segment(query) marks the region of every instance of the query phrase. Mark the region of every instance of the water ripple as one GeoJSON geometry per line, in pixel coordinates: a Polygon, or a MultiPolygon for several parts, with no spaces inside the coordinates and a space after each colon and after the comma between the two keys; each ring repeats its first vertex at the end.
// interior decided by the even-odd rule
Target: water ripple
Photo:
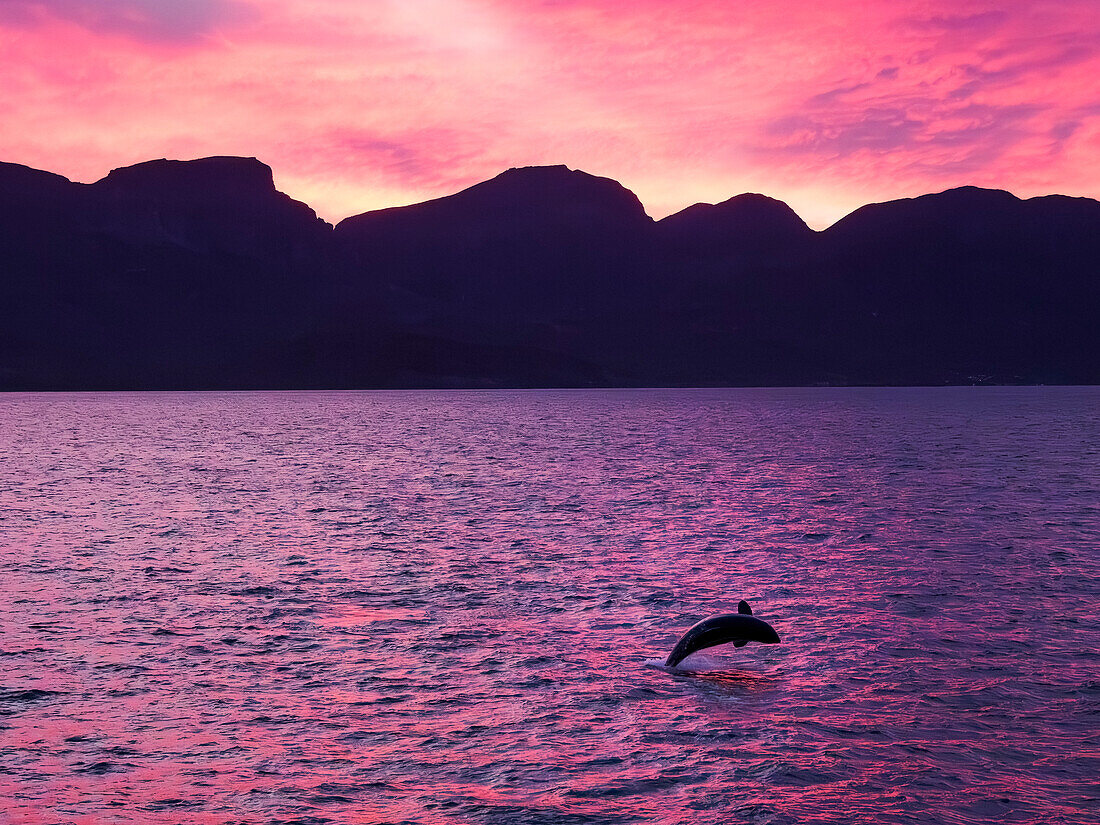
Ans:
{"type": "Polygon", "coordinates": [[[1100,666],[1100,552],[1100,391],[1086,388],[557,392],[10,395],[0,397],[0,662],[0,790],[6,822],[369,823],[1079,823],[1094,819],[1100,802],[1100,666]],[[662,659],[684,629],[706,614],[729,611],[743,597],[779,629],[783,645],[705,650],[668,671],[662,659]]]}

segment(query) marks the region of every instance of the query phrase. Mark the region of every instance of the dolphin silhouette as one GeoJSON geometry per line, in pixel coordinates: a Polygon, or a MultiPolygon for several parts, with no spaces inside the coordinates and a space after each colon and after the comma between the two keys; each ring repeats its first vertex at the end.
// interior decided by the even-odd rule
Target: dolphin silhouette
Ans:
{"type": "Polygon", "coordinates": [[[666,667],[673,667],[691,654],[699,650],[731,642],[737,647],[741,647],[752,641],[767,644],[775,644],[780,642],[780,638],[774,629],[766,622],[753,616],[751,609],[747,602],[743,600],[738,603],[738,613],[716,615],[703,620],[691,627],[682,637],[669,655],[665,663],[666,667]]]}

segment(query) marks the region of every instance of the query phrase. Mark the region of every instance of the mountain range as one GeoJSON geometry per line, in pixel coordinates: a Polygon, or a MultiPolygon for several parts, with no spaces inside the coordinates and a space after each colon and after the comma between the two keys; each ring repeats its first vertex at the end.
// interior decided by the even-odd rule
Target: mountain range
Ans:
{"type": "Polygon", "coordinates": [[[0,390],[811,385],[1022,383],[1100,383],[1100,202],[1056,195],[1022,200],[1007,192],[970,187],[863,207],[822,232],[812,231],[785,203],[757,194],[739,195],[719,204],[698,204],[656,222],[634,194],[612,180],[557,166],[512,169],[456,194],[410,206],[363,213],[332,226],[274,187],[271,169],[254,158],[217,157],[191,161],[156,160],[113,171],[97,183],[83,184],[20,165],[0,163],[0,390]]]}

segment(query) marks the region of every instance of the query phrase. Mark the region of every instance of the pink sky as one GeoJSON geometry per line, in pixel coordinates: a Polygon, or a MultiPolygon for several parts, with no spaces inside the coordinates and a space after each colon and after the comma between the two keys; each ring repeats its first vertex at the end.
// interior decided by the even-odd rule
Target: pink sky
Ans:
{"type": "Polygon", "coordinates": [[[274,167],[277,185],[330,219],[454,192],[511,166],[560,163],[620,180],[658,217],[692,204],[755,190],[788,201],[813,227],[823,227],[862,204],[971,184],[1009,189],[1022,196],[1051,193],[1100,197],[1100,9],[1094,0],[631,0],[0,0],[0,157],[85,181],[97,180],[112,168],[156,157],[189,158],[217,154],[256,156],[274,167]]]}

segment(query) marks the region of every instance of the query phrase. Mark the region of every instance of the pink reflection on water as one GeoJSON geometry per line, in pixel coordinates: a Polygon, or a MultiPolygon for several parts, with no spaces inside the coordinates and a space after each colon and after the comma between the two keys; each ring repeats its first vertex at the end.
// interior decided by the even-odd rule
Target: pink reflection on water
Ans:
{"type": "Polygon", "coordinates": [[[12,823],[147,821],[174,823],[287,822],[318,816],[341,822],[629,821],[684,822],[1078,822],[1086,813],[1095,751],[1096,649],[1096,456],[1073,449],[1043,421],[1091,433],[1093,396],[1060,393],[1054,409],[993,404],[975,424],[968,400],[935,395],[916,411],[887,392],[872,403],[855,395],[729,393],[525,395],[470,395],[198,396],[51,398],[6,412],[16,434],[0,467],[0,620],[0,794],[12,823]],[[741,597],[778,628],[783,644],[707,650],[673,673],[659,666],[680,634],[701,617],[733,608],[741,597]]]}

